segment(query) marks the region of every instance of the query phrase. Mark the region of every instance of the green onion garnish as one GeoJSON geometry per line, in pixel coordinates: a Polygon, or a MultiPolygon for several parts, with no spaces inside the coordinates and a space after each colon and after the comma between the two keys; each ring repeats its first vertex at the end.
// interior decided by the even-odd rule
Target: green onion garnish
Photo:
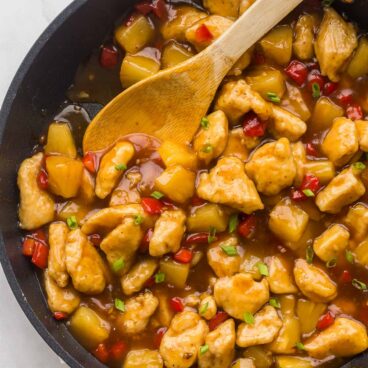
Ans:
{"type": "Polygon", "coordinates": [[[312,246],[313,245],[309,245],[306,249],[306,259],[307,263],[311,264],[313,262],[314,254],[314,250],[312,246]]]}
{"type": "Polygon", "coordinates": [[[353,264],[354,262],[354,257],[353,253],[349,250],[346,250],[345,255],[346,260],[350,263],[353,264]]]}
{"type": "Polygon", "coordinates": [[[157,273],[156,273],[154,277],[155,281],[155,283],[163,283],[165,280],[165,274],[163,272],[159,272],[157,273]]]}
{"type": "Polygon", "coordinates": [[[352,281],[352,285],[356,288],[360,290],[366,291],[368,289],[366,284],[365,283],[360,281],[356,279],[353,279],[352,281]]]}
{"type": "Polygon", "coordinates": [[[326,262],[326,267],[329,268],[333,268],[335,267],[337,263],[337,259],[335,258],[332,259],[326,262]]]}
{"type": "Polygon", "coordinates": [[[269,276],[269,271],[267,265],[262,262],[258,262],[257,265],[257,267],[261,275],[265,276],[269,276]]]}
{"type": "Polygon", "coordinates": [[[237,228],[239,221],[238,214],[232,214],[230,218],[228,227],[229,231],[229,233],[233,233],[237,228]]]}
{"type": "Polygon", "coordinates": [[[112,270],[116,273],[117,273],[123,269],[125,265],[125,262],[123,258],[120,258],[113,262],[112,266],[112,270]]]}
{"type": "Polygon", "coordinates": [[[248,312],[245,312],[243,317],[245,322],[248,324],[254,324],[255,320],[255,319],[252,313],[248,312]]]}
{"type": "Polygon", "coordinates": [[[139,215],[136,215],[134,219],[134,223],[137,225],[140,225],[143,221],[143,216],[141,214],[137,214],[139,215]]]}
{"type": "Polygon", "coordinates": [[[208,309],[209,305],[209,302],[207,302],[201,306],[199,310],[200,315],[204,315],[208,309]]]}
{"type": "Polygon", "coordinates": [[[278,299],[276,298],[272,298],[269,300],[269,304],[273,307],[276,308],[280,308],[281,306],[281,305],[278,299]]]}
{"type": "Polygon", "coordinates": [[[118,298],[116,298],[114,302],[114,305],[116,309],[122,312],[125,312],[125,305],[124,301],[118,298]]]}
{"type": "Polygon", "coordinates": [[[127,169],[127,165],[126,165],[122,163],[121,164],[117,164],[115,167],[116,170],[119,171],[125,171],[127,169]]]}
{"type": "Polygon", "coordinates": [[[303,192],[305,196],[310,197],[315,197],[315,195],[311,189],[305,189],[301,192],[303,192]]]}
{"type": "Polygon", "coordinates": [[[305,347],[303,343],[301,342],[297,342],[295,345],[295,347],[299,350],[305,350],[305,347]]]}
{"type": "Polygon", "coordinates": [[[267,95],[267,99],[272,102],[275,103],[279,104],[281,101],[280,97],[275,93],[273,92],[268,92],[267,95]]]}
{"type": "Polygon", "coordinates": [[[209,126],[209,121],[207,117],[203,117],[201,120],[200,124],[203,129],[207,130],[209,126]]]}
{"type": "Polygon", "coordinates": [[[208,353],[209,347],[207,344],[200,347],[200,355],[202,355],[206,353],[207,351],[208,353]]]}
{"type": "Polygon", "coordinates": [[[77,216],[71,216],[69,217],[68,217],[66,222],[67,222],[68,227],[72,230],[77,229],[78,227],[78,223],[76,217],[77,216]]]}
{"type": "Polygon", "coordinates": [[[366,167],[367,166],[363,163],[361,162],[357,162],[353,164],[353,167],[358,170],[364,170],[366,167]]]}
{"type": "Polygon", "coordinates": [[[312,96],[315,98],[319,98],[321,94],[320,87],[318,83],[313,83],[312,86],[312,96]]]}
{"type": "Polygon", "coordinates": [[[151,197],[152,197],[158,200],[164,197],[164,193],[163,195],[162,193],[158,191],[153,191],[155,192],[151,193],[151,197]]]}
{"type": "Polygon", "coordinates": [[[228,245],[221,245],[221,248],[225,254],[226,253],[229,256],[237,256],[238,254],[238,252],[236,246],[228,245]]]}
{"type": "Polygon", "coordinates": [[[210,229],[208,237],[208,243],[210,244],[216,240],[216,233],[217,231],[215,227],[210,227],[210,229]]]}
{"type": "Polygon", "coordinates": [[[210,144],[206,144],[202,147],[201,151],[205,153],[209,153],[213,152],[213,146],[210,144]]]}
{"type": "Polygon", "coordinates": [[[334,1],[335,0],[322,0],[322,6],[327,7],[331,6],[334,1]]]}

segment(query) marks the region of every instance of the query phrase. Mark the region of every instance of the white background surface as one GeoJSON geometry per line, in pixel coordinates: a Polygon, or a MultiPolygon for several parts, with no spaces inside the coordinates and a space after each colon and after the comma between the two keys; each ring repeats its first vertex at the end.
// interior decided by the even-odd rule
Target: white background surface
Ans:
{"type": "MultiPolygon", "coordinates": [[[[22,60],[37,38],[58,13],[73,0],[1,0],[0,23],[0,106],[11,81],[22,60]]],[[[46,344],[33,328],[19,307],[6,281],[3,271],[0,266],[0,368],[68,368],[46,344]]]]}

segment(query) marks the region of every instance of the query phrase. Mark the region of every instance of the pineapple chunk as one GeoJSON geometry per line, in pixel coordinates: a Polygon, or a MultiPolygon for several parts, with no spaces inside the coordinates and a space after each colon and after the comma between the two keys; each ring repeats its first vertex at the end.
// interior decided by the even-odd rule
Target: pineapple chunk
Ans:
{"type": "Polygon", "coordinates": [[[322,97],[316,102],[309,126],[312,131],[323,131],[330,128],[334,119],[338,117],[344,116],[344,109],[333,102],[327,97],[322,97]]]}
{"type": "Polygon", "coordinates": [[[147,45],[151,42],[155,35],[155,29],[153,24],[150,19],[142,15],[139,15],[132,21],[130,25],[123,24],[115,30],[115,37],[121,48],[122,48],[129,53],[133,53],[137,52],[147,45]]]}
{"type": "Polygon", "coordinates": [[[193,197],[195,188],[195,174],[191,171],[186,169],[180,165],[176,165],[168,168],[155,180],[155,186],[157,190],[161,192],[169,198],[175,202],[184,203],[192,197],[193,197]]]}
{"type": "Polygon", "coordinates": [[[228,224],[228,220],[229,216],[219,205],[215,204],[206,204],[197,208],[188,217],[187,222],[188,232],[205,232],[209,231],[211,227],[215,228],[218,232],[222,232],[226,230],[228,224]]]}
{"type": "Polygon", "coordinates": [[[252,360],[257,368],[269,368],[272,366],[273,362],[272,353],[264,348],[263,346],[254,346],[248,348],[244,351],[243,356],[252,360]]]}
{"type": "Polygon", "coordinates": [[[336,171],[334,166],[332,162],[328,160],[319,161],[321,160],[317,161],[309,161],[304,164],[305,171],[306,173],[310,173],[317,177],[319,179],[320,183],[324,185],[331,181],[335,176],[336,175],[336,171]]]}
{"type": "Polygon", "coordinates": [[[165,282],[169,283],[176,287],[181,289],[185,288],[187,279],[189,275],[190,268],[190,264],[186,264],[178,263],[171,259],[164,259],[160,261],[160,272],[165,273],[165,282]]]}
{"type": "Polygon", "coordinates": [[[191,58],[195,54],[188,48],[187,48],[173,40],[171,40],[164,48],[161,61],[164,69],[173,67],[191,58]]]}
{"type": "Polygon", "coordinates": [[[177,143],[172,141],[164,141],[158,150],[158,151],[166,167],[168,167],[176,165],[180,165],[189,170],[197,170],[197,158],[195,153],[188,147],[182,144],[177,143]]]}
{"type": "Polygon", "coordinates": [[[358,134],[359,142],[359,146],[362,151],[367,152],[368,152],[368,121],[364,120],[356,120],[355,123],[358,134]]]}
{"type": "Polygon", "coordinates": [[[58,219],[62,220],[66,222],[69,217],[74,216],[75,216],[78,224],[80,224],[85,217],[86,217],[89,212],[91,208],[85,205],[81,200],[77,199],[75,200],[66,202],[64,205],[60,206],[62,208],[58,208],[58,212],[57,215],[58,219]]]}
{"type": "Polygon", "coordinates": [[[283,98],[280,106],[285,109],[289,111],[298,117],[305,122],[309,120],[311,116],[310,110],[306,102],[305,98],[298,87],[293,85],[290,83],[286,83],[287,91],[286,95],[283,98]]]}
{"type": "Polygon", "coordinates": [[[70,321],[70,327],[74,335],[81,344],[87,348],[92,349],[96,348],[98,344],[99,344],[106,340],[109,336],[111,328],[109,322],[101,318],[96,312],[91,309],[87,307],[82,306],[74,313],[70,321]]]}
{"type": "Polygon", "coordinates": [[[292,55],[293,33],[292,28],[288,25],[282,25],[276,27],[267,34],[260,42],[260,44],[266,57],[271,59],[280,65],[287,65],[290,61],[292,55]]]}
{"type": "Polygon", "coordinates": [[[276,367],[279,368],[313,368],[314,366],[309,358],[300,357],[286,356],[279,356],[277,357],[276,358],[276,367]]]}
{"type": "Polygon", "coordinates": [[[83,172],[84,167],[81,161],[76,160],[69,157],[61,156],[48,156],[46,159],[46,168],[48,173],[48,177],[49,187],[50,191],[55,194],[61,196],[65,198],[70,198],[75,197],[78,193],[80,186],[82,178],[83,172]]]}
{"type": "Polygon", "coordinates": [[[123,87],[127,88],[138,82],[151,76],[157,73],[160,69],[160,63],[155,59],[148,57],[140,55],[133,55],[127,54],[122,63],[120,73],[120,79],[123,87]]]}
{"type": "Polygon", "coordinates": [[[317,323],[319,319],[325,312],[327,308],[327,305],[323,303],[318,303],[303,299],[299,299],[297,305],[297,315],[299,319],[300,323],[301,331],[302,334],[308,334],[312,332],[316,327],[317,323]]]}
{"type": "Polygon", "coordinates": [[[155,350],[141,349],[143,350],[131,350],[128,354],[122,368],[163,368],[163,361],[161,356],[159,352],[155,350]]]}
{"type": "Polygon", "coordinates": [[[354,251],[355,258],[358,263],[366,267],[367,265],[368,267],[368,240],[364,240],[364,241],[360,243],[356,249],[354,251]]]}
{"type": "Polygon", "coordinates": [[[242,358],[240,359],[239,359],[230,367],[235,368],[256,368],[256,367],[253,360],[251,359],[246,359],[242,358]]]}
{"type": "Polygon", "coordinates": [[[64,155],[71,158],[76,158],[77,152],[74,140],[69,125],[65,123],[54,122],[49,126],[47,138],[47,143],[45,147],[45,153],[48,155],[53,154],[57,154],[64,155]]]}
{"type": "Polygon", "coordinates": [[[368,65],[367,61],[368,57],[368,38],[366,37],[365,37],[360,38],[360,39],[358,47],[347,69],[348,74],[353,78],[357,78],[362,76],[368,73],[368,65]]]}
{"type": "Polygon", "coordinates": [[[237,129],[230,130],[228,135],[229,135],[226,148],[222,155],[227,156],[231,156],[236,157],[245,162],[249,156],[250,150],[246,145],[247,141],[250,141],[254,143],[254,146],[257,146],[259,143],[259,138],[255,137],[248,137],[244,135],[242,128],[235,128],[237,129]]]}

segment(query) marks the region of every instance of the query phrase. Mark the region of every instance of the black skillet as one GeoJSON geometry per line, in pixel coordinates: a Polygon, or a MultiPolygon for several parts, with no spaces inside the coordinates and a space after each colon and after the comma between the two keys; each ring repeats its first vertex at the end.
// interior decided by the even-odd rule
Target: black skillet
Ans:
{"type": "MultiPolygon", "coordinates": [[[[49,312],[35,271],[28,259],[22,258],[20,242],[21,234],[17,226],[17,212],[18,194],[16,186],[16,171],[20,163],[31,151],[46,123],[52,119],[54,114],[65,99],[65,92],[72,82],[78,65],[90,55],[92,49],[97,48],[111,30],[115,20],[131,7],[135,0],[75,0],[48,28],[38,40],[29,53],[15,76],[2,107],[0,118],[0,254],[3,268],[9,283],[22,309],[37,331],[57,354],[72,368],[100,368],[105,367],[75,341],[64,325],[55,321],[49,312]]],[[[336,7],[361,23],[363,27],[368,24],[368,0],[354,0],[353,4],[343,4],[336,0],[336,7]]],[[[359,368],[368,367],[368,354],[362,354],[343,367],[346,368],[359,368]]]]}

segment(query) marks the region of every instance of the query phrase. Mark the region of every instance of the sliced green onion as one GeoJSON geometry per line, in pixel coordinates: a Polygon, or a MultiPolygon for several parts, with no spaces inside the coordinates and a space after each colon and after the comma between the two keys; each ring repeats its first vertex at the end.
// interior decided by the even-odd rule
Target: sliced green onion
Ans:
{"type": "Polygon", "coordinates": [[[254,324],[255,320],[255,319],[252,313],[248,312],[245,312],[243,317],[245,322],[248,324],[254,324]]]}
{"type": "Polygon", "coordinates": [[[114,305],[116,309],[122,312],[125,312],[125,305],[124,301],[118,298],[116,298],[114,302],[114,305]]]}
{"type": "Polygon", "coordinates": [[[337,263],[337,259],[335,258],[332,259],[326,262],[326,267],[329,268],[333,268],[335,267],[337,263]]]}
{"type": "Polygon", "coordinates": [[[346,260],[350,263],[353,264],[354,262],[354,257],[353,253],[349,250],[346,250],[345,255],[346,260]]]}
{"type": "Polygon", "coordinates": [[[208,243],[210,244],[216,240],[216,233],[217,231],[215,227],[210,227],[210,229],[208,237],[208,243]]]}
{"type": "Polygon", "coordinates": [[[306,249],[306,259],[307,263],[311,264],[313,262],[314,254],[314,250],[312,246],[313,245],[309,245],[306,249]]]}
{"type": "Polygon", "coordinates": [[[305,349],[305,347],[303,343],[301,342],[297,342],[295,346],[298,350],[300,350],[304,351],[305,349]]]}
{"type": "Polygon", "coordinates": [[[206,353],[207,351],[208,353],[209,347],[207,344],[200,347],[200,355],[202,355],[206,353]]]}
{"type": "Polygon", "coordinates": [[[157,273],[156,273],[154,277],[155,281],[155,283],[163,283],[165,280],[165,274],[163,272],[159,272],[157,273]]]}
{"type": "Polygon", "coordinates": [[[121,164],[117,164],[115,167],[116,170],[119,171],[125,171],[127,169],[127,165],[126,165],[122,163],[121,164]]]}
{"type": "Polygon", "coordinates": [[[125,262],[123,258],[121,258],[113,262],[112,267],[113,271],[116,273],[117,273],[123,269],[125,265],[125,262]]]}
{"type": "Polygon", "coordinates": [[[327,7],[331,6],[334,1],[335,0],[322,0],[322,6],[327,7]]]}
{"type": "Polygon", "coordinates": [[[267,95],[267,99],[272,102],[275,103],[279,104],[281,101],[280,97],[275,93],[273,92],[268,92],[267,95]]]}
{"type": "Polygon", "coordinates": [[[262,262],[258,262],[257,265],[257,267],[261,275],[265,276],[269,276],[269,271],[267,265],[262,262]]]}
{"type": "Polygon", "coordinates": [[[66,222],[67,222],[68,227],[72,230],[77,229],[78,227],[78,223],[76,217],[77,216],[71,216],[69,217],[68,217],[66,222]]]}
{"type": "Polygon", "coordinates": [[[213,151],[213,146],[210,144],[206,144],[202,147],[201,151],[205,153],[212,153],[213,151]]]}
{"type": "Polygon", "coordinates": [[[230,218],[228,227],[229,229],[229,233],[233,233],[237,228],[239,221],[238,214],[232,214],[230,218]]]}
{"type": "Polygon", "coordinates": [[[238,254],[238,252],[236,246],[228,245],[224,244],[226,245],[221,245],[221,248],[225,254],[226,253],[229,256],[237,256],[238,254]]]}
{"type": "Polygon", "coordinates": [[[203,129],[207,130],[209,126],[209,121],[207,117],[203,117],[201,120],[200,124],[203,129]]]}
{"type": "Polygon", "coordinates": [[[368,289],[366,284],[365,283],[360,281],[356,279],[353,279],[352,281],[352,285],[356,288],[360,290],[363,290],[364,291],[368,289]]]}
{"type": "Polygon", "coordinates": [[[318,83],[313,83],[312,86],[312,96],[315,98],[319,98],[321,94],[320,87],[318,83]]]}
{"type": "Polygon", "coordinates": [[[279,309],[281,306],[281,305],[278,299],[276,298],[271,298],[269,301],[269,303],[272,307],[277,308],[279,309]]]}
{"type": "Polygon", "coordinates": [[[363,163],[361,162],[357,162],[353,164],[353,167],[358,170],[364,170],[366,167],[367,166],[363,163]]]}
{"type": "Polygon", "coordinates": [[[143,220],[143,216],[140,214],[139,214],[135,216],[134,221],[135,224],[138,225],[142,224],[143,220]]]}
{"type": "Polygon", "coordinates": [[[152,197],[158,200],[164,197],[164,193],[163,195],[162,193],[158,191],[153,191],[155,192],[151,193],[151,197],[152,197]]]}
{"type": "Polygon", "coordinates": [[[311,189],[304,189],[302,192],[308,197],[315,197],[315,195],[311,189]]]}
{"type": "Polygon", "coordinates": [[[201,306],[199,310],[200,315],[204,315],[208,309],[209,305],[209,302],[207,302],[201,306]]]}

